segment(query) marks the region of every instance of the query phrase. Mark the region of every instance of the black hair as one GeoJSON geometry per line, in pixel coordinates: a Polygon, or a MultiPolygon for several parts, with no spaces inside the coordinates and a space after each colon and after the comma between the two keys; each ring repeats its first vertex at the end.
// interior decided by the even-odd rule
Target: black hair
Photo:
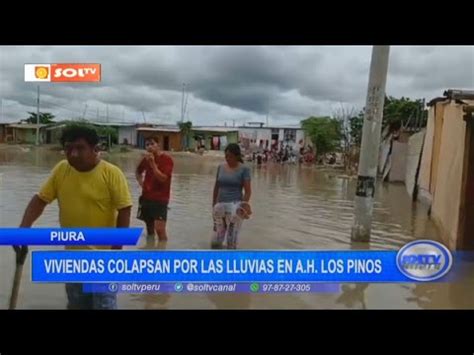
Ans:
{"type": "Polygon", "coordinates": [[[155,143],[159,143],[159,136],[157,135],[153,135],[148,137],[144,140],[147,141],[154,141],[155,143]]]}
{"type": "Polygon", "coordinates": [[[73,142],[82,138],[92,147],[96,146],[99,142],[99,137],[96,131],[93,127],[83,126],[69,126],[64,129],[61,138],[61,144],[64,146],[66,142],[73,142]]]}
{"type": "Polygon", "coordinates": [[[225,149],[225,152],[228,152],[236,156],[239,162],[243,163],[240,146],[236,143],[229,143],[225,149]]]}

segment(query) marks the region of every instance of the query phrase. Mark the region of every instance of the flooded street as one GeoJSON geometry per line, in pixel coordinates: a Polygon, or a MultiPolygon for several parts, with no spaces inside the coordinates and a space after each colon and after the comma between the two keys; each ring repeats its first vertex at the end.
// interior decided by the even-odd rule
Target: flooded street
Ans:
{"type": "MultiPolygon", "coordinates": [[[[345,250],[356,249],[394,250],[414,239],[439,239],[438,231],[427,216],[427,208],[420,204],[412,204],[403,184],[377,184],[372,237],[370,244],[351,244],[350,236],[353,214],[353,199],[355,192],[355,181],[331,172],[320,171],[316,168],[270,164],[266,166],[252,168],[252,195],[253,217],[244,223],[239,244],[239,249],[341,249],[345,250]]],[[[282,295],[228,294],[165,294],[119,295],[119,308],[126,309],[324,309],[377,309],[418,308],[429,309],[474,308],[474,284],[466,281],[462,283],[444,284],[344,284],[340,294],[296,294],[282,295]]],[[[218,159],[204,158],[191,154],[176,156],[168,223],[169,240],[166,249],[209,249],[212,229],[211,210],[212,192],[218,159]]],[[[0,227],[18,227],[27,204],[56,163],[64,157],[58,152],[39,150],[23,151],[18,146],[15,151],[0,150],[0,227]]],[[[66,296],[63,284],[33,284],[30,280],[30,256],[25,265],[17,309],[66,309],[66,296]]],[[[10,247],[0,247],[0,308],[7,308],[14,268],[14,254],[10,247]]],[[[136,202],[140,193],[134,176],[137,154],[129,153],[106,158],[123,169],[129,182],[135,204],[132,213],[132,226],[144,227],[142,222],[136,219],[136,202]]],[[[49,205],[35,226],[55,227],[59,225],[57,204],[49,205]]],[[[154,248],[146,244],[144,234],[137,248],[154,248]]],[[[33,247],[31,249],[53,249],[50,247],[33,247]]]]}

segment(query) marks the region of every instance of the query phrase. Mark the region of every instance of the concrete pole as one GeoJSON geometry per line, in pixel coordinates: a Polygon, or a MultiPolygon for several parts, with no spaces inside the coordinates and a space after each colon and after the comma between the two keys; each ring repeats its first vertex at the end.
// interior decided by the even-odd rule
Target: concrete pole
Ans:
{"type": "Polygon", "coordinates": [[[38,84],[37,89],[37,116],[36,139],[36,145],[37,147],[40,143],[39,139],[40,131],[39,127],[40,121],[40,87],[38,84]]]}
{"type": "Polygon", "coordinates": [[[182,95],[181,112],[181,122],[185,121],[184,120],[184,99],[185,89],[185,85],[183,82],[182,95]]]}
{"type": "Polygon", "coordinates": [[[388,68],[389,52],[389,46],[374,46],[372,52],[369,80],[366,102],[359,164],[356,194],[354,201],[354,213],[355,217],[351,236],[353,241],[362,242],[370,242],[371,227],[377,169],[384,103],[386,81],[388,68]]]}

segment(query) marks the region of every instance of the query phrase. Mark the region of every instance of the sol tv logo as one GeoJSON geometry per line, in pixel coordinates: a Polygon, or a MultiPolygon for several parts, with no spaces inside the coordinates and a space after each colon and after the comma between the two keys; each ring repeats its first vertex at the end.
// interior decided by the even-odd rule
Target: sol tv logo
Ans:
{"type": "Polygon", "coordinates": [[[451,252],[442,244],[438,242],[429,240],[417,240],[407,244],[398,251],[396,260],[398,268],[402,274],[415,281],[433,281],[441,278],[449,272],[453,263],[453,258],[451,252]]]}
{"type": "Polygon", "coordinates": [[[26,82],[101,82],[101,65],[96,63],[73,63],[69,64],[65,63],[58,63],[56,64],[25,64],[24,70],[26,82]]]}

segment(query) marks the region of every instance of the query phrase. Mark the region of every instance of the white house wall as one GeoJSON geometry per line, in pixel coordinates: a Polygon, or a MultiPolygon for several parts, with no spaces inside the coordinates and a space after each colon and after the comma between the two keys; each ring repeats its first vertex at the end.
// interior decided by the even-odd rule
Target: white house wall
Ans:
{"type": "Polygon", "coordinates": [[[257,130],[257,141],[259,144],[262,139],[264,143],[262,144],[265,144],[265,141],[268,140],[270,145],[271,143],[271,129],[261,129],[257,130]]]}
{"type": "MultiPolygon", "coordinates": [[[[270,146],[272,139],[272,128],[245,128],[239,128],[239,138],[242,139],[256,140],[258,145],[262,139],[264,145],[266,140],[268,140],[270,146]]],[[[296,141],[288,144],[294,148],[292,149],[299,149],[299,141],[302,140],[306,143],[306,139],[304,131],[301,129],[296,129],[296,141]]],[[[284,135],[285,129],[279,127],[278,132],[278,139],[279,143],[287,144],[284,140],[284,135]]]]}
{"type": "Polygon", "coordinates": [[[271,139],[271,129],[266,129],[246,128],[239,128],[239,138],[242,139],[256,140],[257,144],[259,144],[261,140],[266,141],[264,140],[268,140],[270,145],[271,139]]]}
{"type": "Polygon", "coordinates": [[[414,190],[416,183],[416,175],[420,163],[421,153],[423,145],[425,130],[423,130],[413,135],[409,138],[408,145],[408,150],[406,160],[406,168],[405,183],[407,191],[412,198],[414,190]]]}
{"type": "Polygon", "coordinates": [[[239,128],[239,138],[242,139],[247,139],[252,140],[257,139],[257,133],[255,129],[249,128],[239,128]]]}
{"type": "Polygon", "coordinates": [[[391,163],[391,167],[389,175],[389,182],[404,182],[406,173],[406,161],[408,146],[408,144],[402,142],[394,141],[392,142],[391,163]]]}
{"type": "Polygon", "coordinates": [[[137,132],[135,127],[119,127],[119,144],[122,144],[125,138],[129,142],[127,143],[134,146],[137,144],[136,140],[137,132]]]}
{"type": "Polygon", "coordinates": [[[302,140],[304,144],[305,142],[304,143],[305,137],[305,135],[303,130],[298,129],[296,132],[296,142],[298,146],[301,140],[302,140]]]}
{"type": "Polygon", "coordinates": [[[279,136],[278,138],[279,142],[283,142],[284,138],[284,129],[279,129],[279,136]]]}

